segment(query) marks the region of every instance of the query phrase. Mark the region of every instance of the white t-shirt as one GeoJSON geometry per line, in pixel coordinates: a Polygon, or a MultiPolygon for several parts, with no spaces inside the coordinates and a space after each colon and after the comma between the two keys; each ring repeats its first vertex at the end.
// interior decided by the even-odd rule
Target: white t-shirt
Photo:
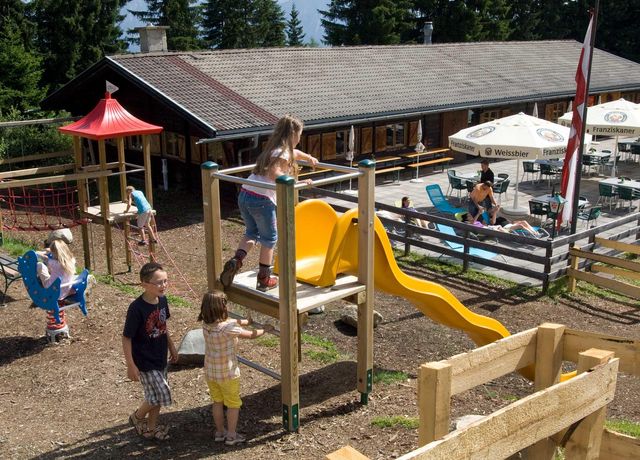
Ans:
{"type": "MultiPolygon", "coordinates": [[[[275,204],[276,202],[276,192],[277,191],[260,187],[244,184],[241,189],[267,197],[275,204]]],[[[280,147],[272,151],[271,156],[273,158],[278,158],[288,162],[290,159],[290,155],[288,151],[283,151],[280,147]]],[[[247,178],[250,180],[272,184],[274,184],[274,180],[267,176],[254,174],[253,173],[247,178]]]]}

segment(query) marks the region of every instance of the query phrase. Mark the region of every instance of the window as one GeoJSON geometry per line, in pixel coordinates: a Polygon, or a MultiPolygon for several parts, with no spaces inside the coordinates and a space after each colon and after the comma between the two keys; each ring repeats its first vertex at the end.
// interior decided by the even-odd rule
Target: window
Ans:
{"type": "Polygon", "coordinates": [[[558,102],[556,103],[546,104],[545,111],[545,119],[551,121],[556,122],[567,110],[567,102],[558,102]]]}
{"type": "Polygon", "coordinates": [[[166,152],[167,156],[172,157],[179,158],[184,160],[185,156],[185,145],[184,136],[171,132],[166,132],[166,139],[167,147],[166,152]]]}
{"type": "Polygon", "coordinates": [[[127,138],[128,146],[127,144],[128,149],[133,150],[142,151],[143,146],[142,141],[142,136],[138,135],[134,135],[136,136],[130,136],[127,138]]]}
{"type": "Polygon", "coordinates": [[[386,125],[386,142],[387,148],[392,147],[403,147],[406,145],[405,134],[406,131],[404,123],[395,123],[397,124],[386,125]]]}

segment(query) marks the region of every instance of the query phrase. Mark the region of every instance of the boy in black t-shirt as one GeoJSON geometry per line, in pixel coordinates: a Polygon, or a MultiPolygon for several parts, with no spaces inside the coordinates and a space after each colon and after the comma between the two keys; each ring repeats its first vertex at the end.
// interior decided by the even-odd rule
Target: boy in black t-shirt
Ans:
{"type": "Polygon", "coordinates": [[[131,303],[128,310],[123,333],[123,348],[127,366],[127,375],[131,380],[143,383],[144,400],[140,407],[130,415],[129,421],[139,434],[148,439],[164,440],[168,438],[168,428],[157,423],[161,406],[171,405],[171,394],[167,379],[167,350],[170,355],[170,362],[177,362],[178,355],[167,329],[167,324],[170,314],[165,292],[167,287],[167,274],[159,263],[147,263],[140,269],[140,277],[144,290],[143,294],[131,303]]]}

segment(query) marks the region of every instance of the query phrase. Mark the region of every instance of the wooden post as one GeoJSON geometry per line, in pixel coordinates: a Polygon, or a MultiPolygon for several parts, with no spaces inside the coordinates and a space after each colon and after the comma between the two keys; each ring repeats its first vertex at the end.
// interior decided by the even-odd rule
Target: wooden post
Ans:
{"type": "MultiPolygon", "coordinates": [[[[100,206],[104,224],[105,240],[105,247],[107,263],[107,270],[109,275],[113,275],[113,254],[111,225],[109,221],[110,215],[109,200],[108,177],[105,176],[98,178],[99,184],[100,206]]],[[[98,140],[100,169],[102,171],[106,171],[106,151],[104,139],[98,140]]]]}
{"type": "MultiPolygon", "coordinates": [[[[86,213],[88,206],[88,200],[86,188],[87,184],[87,179],[80,179],[76,182],[78,190],[78,202],[80,214],[86,213]]],[[[83,245],[84,261],[85,268],[91,269],[91,264],[88,225],[87,223],[81,223],[81,229],[83,245]]],[[[81,138],[77,136],[73,136],[73,145],[75,164],[75,172],[80,173],[83,166],[83,156],[82,151],[81,138]]],[[[86,214],[82,217],[85,218],[86,214]]]]}
{"type": "Polygon", "coordinates": [[[550,246],[545,249],[545,255],[544,272],[543,270],[544,276],[542,290],[543,293],[546,294],[549,288],[550,282],[551,262],[550,264],[551,257],[553,256],[553,248],[550,246]]]}
{"type": "MultiPolygon", "coordinates": [[[[567,444],[565,450],[565,457],[567,460],[576,459],[599,459],[600,451],[606,413],[606,405],[582,419],[567,444]]],[[[587,372],[594,367],[606,363],[614,357],[614,353],[610,351],[602,350],[592,348],[579,354],[577,373],[587,372]]]]}
{"type": "Polygon", "coordinates": [[[145,196],[150,204],[153,209],[153,196],[152,177],[151,158],[150,135],[143,135],[142,138],[143,148],[143,152],[145,175],[145,196]]]}
{"type": "Polygon", "coordinates": [[[421,365],[419,369],[418,386],[419,433],[418,446],[420,447],[445,436],[449,432],[450,418],[450,405],[452,374],[452,366],[441,361],[421,365]]]}
{"type": "MultiPolygon", "coordinates": [[[[568,287],[569,292],[573,293],[575,291],[577,283],[577,279],[573,276],[569,275],[569,279],[567,287],[568,287]]],[[[577,270],[579,265],[579,257],[575,255],[571,255],[570,258],[570,268],[574,270],[577,270]]],[[[575,249],[580,249],[579,247],[575,249]]]]}
{"type": "MultiPolygon", "coordinates": [[[[126,202],[126,188],[127,184],[125,160],[124,139],[122,136],[117,139],[118,162],[120,175],[119,179],[120,185],[121,201],[126,202]]],[[[126,262],[129,273],[132,269],[132,257],[129,245],[130,237],[130,223],[128,219],[123,222],[124,238],[125,242],[124,246],[126,258],[126,262]]]]}
{"type": "Polygon", "coordinates": [[[222,289],[219,279],[222,269],[221,232],[220,198],[219,187],[219,179],[212,177],[212,173],[217,172],[219,167],[216,163],[209,161],[201,164],[202,189],[204,221],[207,278],[207,283],[209,292],[218,289],[222,289]]]}
{"type": "MultiPolygon", "coordinates": [[[[565,328],[562,324],[545,323],[537,328],[536,338],[535,378],[534,387],[535,391],[539,391],[549,387],[559,382],[562,370],[562,362],[564,346],[563,336],[565,328]]],[[[553,459],[555,455],[556,443],[548,437],[539,441],[527,449],[527,458],[536,459],[553,459]]]]}
{"type": "Polygon", "coordinates": [[[375,216],[374,212],[375,162],[368,160],[363,160],[358,164],[359,170],[362,174],[358,179],[358,282],[365,285],[364,297],[358,305],[357,333],[358,339],[357,378],[357,388],[361,395],[361,403],[368,404],[368,396],[372,389],[373,371],[373,321],[374,299],[374,237],[375,231],[374,226],[375,216]]]}
{"type": "Polygon", "coordinates": [[[297,431],[299,427],[299,389],[298,366],[298,321],[296,279],[295,233],[294,209],[295,203],[295,196],[294,189],[295,179],[288,176],[281,176],[276,179],[277,212],[279,271],[279,309],[280,331],[282,407],[283,423],[284,428],[289,431],[297,431]]]}

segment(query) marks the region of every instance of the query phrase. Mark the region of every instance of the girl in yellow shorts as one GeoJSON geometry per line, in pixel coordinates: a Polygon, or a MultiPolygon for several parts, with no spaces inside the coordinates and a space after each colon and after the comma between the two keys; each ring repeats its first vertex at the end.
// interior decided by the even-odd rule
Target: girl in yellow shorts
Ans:
{"type": "Polygon", "coordinates": [[[240,396],[240,371],[237,359],[237,353],[238,337],[253,339],[261,336],[267,331],[273,330],[272,326],[268,325],[263,329],[246,330],[241,326],[247,326],[251,324],[251,319],[241,320],[230,319],[228,315],[226,295],[220,291],[214,291],[203,296],[200,314],[198,320],[204,322],[203,329],[205,344],[205,372],[211,398],[213,402],[213,416],[215,427],[214,441],[219,442],[224,441],[226,445],[233,445],[244,442],[245,438],[236,432],[239,415],[239,411],[242,404],[240,396]],[[224,406],[227,406],[227,430],[224,429],[224,406]]]}

